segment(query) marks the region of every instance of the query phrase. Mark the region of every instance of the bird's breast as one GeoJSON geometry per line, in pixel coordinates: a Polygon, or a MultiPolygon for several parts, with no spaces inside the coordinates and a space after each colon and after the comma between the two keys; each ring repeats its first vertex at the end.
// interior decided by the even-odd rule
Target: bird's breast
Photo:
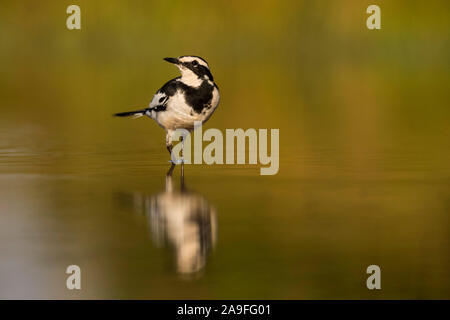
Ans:
{"type": "Polygon", "coordinates": [[[164,129],[175,130],[181,128],[191,130],[194,126],[194,122],[198,121],[203,122],[209,119],[209,118],[217,107],[220,99],[219,89],[212,83],[208,81],[204,81],[202,85],[196,88],[194,87],[189,87],[181,83],[175,94],[168,99],[166,111],[158,112],[155,119],[164,129]]]}

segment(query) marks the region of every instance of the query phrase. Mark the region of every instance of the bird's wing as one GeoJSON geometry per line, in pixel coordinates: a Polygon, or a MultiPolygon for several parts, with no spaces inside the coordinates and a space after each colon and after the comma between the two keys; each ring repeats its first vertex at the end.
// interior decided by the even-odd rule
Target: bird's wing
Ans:
{"type": "Polygon", "coordinates": [[[164,110],[165,110],[168,101],[170,97],[172,97],[176,92],[178,88],[178,81],[180,77],[175,78],[169,81],[165,84],[157,91],[149,105],[149,109],[157,111],[164,110]]]}
{"type": "Polygon", "coordinates": [[[155,110],[156,111],[165,107],[169,98],[169,96],[163,92],[159,91],[154,95],[154,96],[152,100],[149,105],[149,109],[151,110],[155,110]]]}

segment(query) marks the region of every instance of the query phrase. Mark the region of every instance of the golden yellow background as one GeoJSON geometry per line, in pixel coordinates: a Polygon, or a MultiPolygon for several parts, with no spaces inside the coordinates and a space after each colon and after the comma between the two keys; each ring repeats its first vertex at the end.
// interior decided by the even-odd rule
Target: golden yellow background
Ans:
{"type": "Polygon", "coordinates": [[[0,7],[0,298],[195,298],[309,299],[450,298],[450,247],[449,238],[450,186],[449,23],[450,1],[111,1],[1,1],[0,7]],[[221,104],[205,127],[226,128],[280,128],[280,170],[277,176],[259,176],[259,166],[186,166],[186,184],[217,208],[218,239],[200,276],[186,280],[177,274],[170,245],[160,248],[151,240],[145,218],[116,203],[116,194],[138,191],[153,195],[164,189],[164,176],[168,166],[163,131],[150,119],[115,119],[110,114],[148,105],[154,92],[165,82],[179,73],[161,58],[190,54],[202,56],[208,61],[221,91],[221,104]],[[65,267],[73,263],[82,267],[82,291],[70,291],[65,288],[65,267]],[[382,290],[370,292],[366,287],[366,267],[372,263],[382,267],[382,290]],[[66,7],[72,3],[81,6],[81,30],[66,30],[66,7]],[[371,4],[380,5],[382,30],[366,29],[366,7],[371,4]]]}

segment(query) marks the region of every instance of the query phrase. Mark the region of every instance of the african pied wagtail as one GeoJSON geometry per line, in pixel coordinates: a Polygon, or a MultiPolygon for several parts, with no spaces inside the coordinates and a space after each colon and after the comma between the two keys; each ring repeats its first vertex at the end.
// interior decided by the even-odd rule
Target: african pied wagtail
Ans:
{"type": "Polygon", "coordinates": [[[167,132],[166,139],[166,146],[170,154],[172,150],[172,135],[176,129],[186,129],[190,131],[194,130],[194,122],[199,121],[203,123],[208,120],[218,105],[220,97],[219,91],[211,73],[207,62],[202,58],[195,56],[182,56],[178,58],[164,58],[165,61],[175,64],[181,72],[181,76],[168,81],[163,87],[156,92],[148,108],[142,110],[118,113],[115,116],[123,117],[130,116],[137,118],[145,115],[156,121],[167,132]]]}

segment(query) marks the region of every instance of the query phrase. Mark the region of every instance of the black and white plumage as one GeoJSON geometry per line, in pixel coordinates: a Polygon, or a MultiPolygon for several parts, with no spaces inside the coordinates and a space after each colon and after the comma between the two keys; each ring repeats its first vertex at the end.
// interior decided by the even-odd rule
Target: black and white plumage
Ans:
{"type": "Polygon", "coordinates": [[[129,116],[140,117],[145,115],[153,119],[167,132],[166,139],[166,146],[170,154],[172,149],[172,136],[175,130],[180,129],[193,130],[195,121],[203,123],[208,120],[217,107],[219,102],[220,97],[219,90],[210,71],[208,63],[202,58],[195,56],[183,56],[176,58],[165,58],[165,60],[176,65],[181,72],[181,76],[170,80],[159,89],[154,96],[148,108],[135,111],[118,113],[114,115],[122,117],[129,116]]]}

